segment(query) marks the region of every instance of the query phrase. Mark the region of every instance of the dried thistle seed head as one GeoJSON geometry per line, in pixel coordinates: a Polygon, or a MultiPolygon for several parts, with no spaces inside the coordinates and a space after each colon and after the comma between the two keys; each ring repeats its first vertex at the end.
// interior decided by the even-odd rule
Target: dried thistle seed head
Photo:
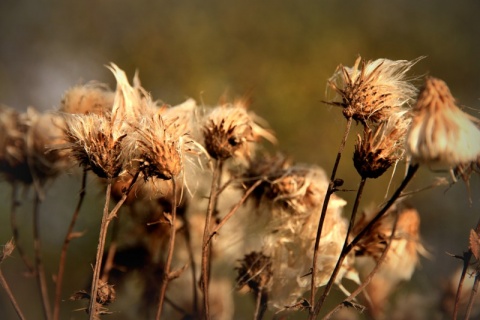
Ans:
{"type": "Polygon", "coordinates": [[[30,173],[27,157],[26,136],[27,136],[28,126],[20,119],[20,115],[13,109],[8,107],[0,106],[0,171],[7,181],[11,182],[18,181],[27,184],[32,183],[32,177],[30,173]]]}
{"type": "Polygon", "coordinates": [[[271,182],[271,189],[268,195],[276,204],[288,209],[294,213],[303,214],[308,212],[313,209],[318,208],[322,204],[328,184],[324,171],[313,166],[295,165],[286,169],[281,175],[271,182]]]}
{"type": "Polygon", "coordinates": [[[406,112],[401,112],[391,116],[388,120],[377,125],[372,128],[364,126],[363,140],[358,134],[358,139],[355,145],[353,160],[354,160],[354,165],[360,175],[365,178],[377,178],[387,171],[396,161],[402,159],[404,152],[405,138],[411,119],[406,112]]]}
{"type": "Polygon", "coordinates": [[[103,306],[108,305],[116,300],[116,292],[113,285],[110,285],[106,282],[100,279],[99,280],[99,285],[97,293],[96,301],[103,306]]]}
{"type": "Polygon", "coordinates": [[[267,290],[271,286],[273,273],[272,267],[273,268],[271,259],[261,252],[256,252],[254,251],[244,256],[240,263],[242,264],[236,268],[237,272],[237,276],[236,280],[239,287],[240,288],[247,286],[254,292],[261,292],[267,290]]]}
{"type": "Polygon", "coordinates": [[[407,136],[407,150],[414,163],[426,164],[430,166],[451,168],[461,164],[476,161],[480,153],[480,137],[479,120],[465,113],[459,109],[446,83],[439,79],[429,77],[425,79],[425,84],[419,95],[414,109],[413,121],[407,136]]]}
{"type": "Polygon", "coordinates": [[[122,143],[127,133],[116,130],[112,126],[112,122],[108,115],[104,116],[94,114],[80,115],[75,113],[70,115],[65,115],[65,125],[64,132],[66,144],[57,146],[56,149],[63,150],[69,150],[72,157],[79,165],[92,170],[98,177],[111,179],[117,177],[122,173],[124,165],[126,161],[125,156],[129,154],[122,151],[122,143]]]}
{"type": "Polygon", "coordinates": [[[334,101],[330,104],[341,106],[345,117],[354,119],[363,123],[370,121],[375,123],[387,120],[391,114],[396,112],[406,104],[412,102],[416,93],[416,89],[411,83],[407,81],[406,74],[416,62],[418,62],[421,58],[412,61],[400,60],[394,61],[386,59],[379,59],[367,62],[359,57],[352,68],[348,68],[340,65],[334,74],[328,81],[329,85],[335,92],[339,94],[341,101],[334,101]]]}
{"type": "Polygon", "coordinates": [[[261,138],[264,138],[272,142],[276,141],[274,135],[257,123],[262,121],[256,115],[247,112],[245,103],[239,100],[232,104],[228,104],[222,105],[211,110],[209,114],[205,117],[203,128],[205,146],[208,152],[213,158],[224,160],[233,157],[242,160],[248,160],[252,153],[253,142],[255,142],[261,138]]]}
{"type": "Polygon", "coordinates": [[[60,111],[67,113],[82,114],[94,113],[97,114],[103,114],[111,112],[115,96],[114,92],[109,89],[107,85],[95,82],[91,82],[83,85],[74,86],[66,91],[62,100],[60,108],[60,111]]]}
{"type": "Polygon", "coordinates": [[[55,177],[71,165],[66,151],[57,149],[51,150],[51,146],[66,144],[63,133],[65,129],[65,122],[63,117],[59,114],[50,112],[40,113],[33,108],[29,108],[26,113],[21,115],[22,120],[28,128],[26,136],[26,142],[27,152],[30,163],[30,169],[35,179],[41,183],[43,183],[47,180],[55,177]]]}
{"type": "Polygon", "coordinates": [[[194,99],[189,99],[184,102],[178,105],[171,107],[161,107],[158,112],[159,112],[164,122],[166,127],[173,128],[170,130],[176,130],[178,131],[177,135],[180,136],[187,134],[194,139],[200,139],[198,123],[199,122],[198,115],[198,108],[196,103],[194,99]]]}
{"type": "Polygon", "coordinates": [[[156,177],[161,179],[168,180],[178,175],[183,170],[184,145],[183,137],[174,135],[177,131],[166,127],[160,115],[157,114],[151,117],[146,117],[141,120],[134,133],[127,137],[125,145],[125,152],[129,154],[133,155],[133,160],[138,166],[145,178],[156,177]]]}

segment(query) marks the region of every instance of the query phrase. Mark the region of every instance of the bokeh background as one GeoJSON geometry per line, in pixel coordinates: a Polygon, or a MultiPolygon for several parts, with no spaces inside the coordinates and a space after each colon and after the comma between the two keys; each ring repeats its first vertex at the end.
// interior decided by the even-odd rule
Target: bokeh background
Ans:
{"type": "MultiPolygon", "coordinates": [[[[332,167],[345,122],[339,110],[321,102],[326,99],[326,82],[339,64],[350,66],[359,55],[367,59],[387,58],[412,60],[420,56],[426,57],[414,66],[409,75],[421,78],[427,74],[444,79],[464,110],[479,117],[480,97],[480,1],[455,2],[446,0],[428,1],[401,0],[385,1],[222,1],[216,0],[194,1],[103,0],[67,1],[1,0],[0,5],[0,103],[23,111],[30,105],[42,110],[57,108],[66,89],[76,84],[97,80],[115,86],[113,76],[104,66],[113,61],[131,77],[138,70],[144,87],[156,98],[174,106],[189,97],[196,99],[199,104],[213,105],[223,97],[249,97],[252,101],[250,109],[268,121],[280,141],[275,148],[291,156],[295,161],[318,164],[328,171],[332,167]]],[[[451,273],[462,263],[448,256],[446,252],[460,254],[467,249],[469,230],[475,226],[480,213],[479,178],[473,175],[471,182],[472,205],[469,201],[464,183],[421,192],[410,199],[422,215],[422,238],[433,257],[421,260],[421,266],[411,282],[401,288],[437,302],[451,273]]],[[[59,179],[49,188],[46,201],[42,206],[42,227],[47,271],[54,272],[61,243],[78,193],[79,175],[71,174],[59,179]]],[[[80,218],[77,229],[87,231],[85,237],[72,243],[69,252],[70,284],[91,272],[86,262],[93,257],[102,196],[98,193],[88,195],[88,204],[80,218]]],[[[29,319],[38,319],[39,305],[34,280],[22,277],[21,259],[15,256],[1,265],[29,319]]],[[[0,182],[0,244],[11,238],[8,213],[11,187],[0,182]]],[[[338,176],[344,179],[346,188],[355,189],[359,181],[351,161],[353,138],[350,138],[338,176]]],[[[31,245],[31,194],[25,192],[19,214],[24,247],[31,245]]],[[[383,202],[388,176],[368,183],[363,204],[383,202]]],[[[423,167],[411,186],[411,190],[426,186],[445,173],[433,173],[423,167]]],[[[15,319],[5,293],[0,291],[0,319],[15,319]]],[[[64,319],[83,318],[68,312],[64,319]]],[[[353,192],[340,195],[352,202],[353,192]]],[[[432,302],[432,317],[437,314],[437,304],[432,302]]],[[[236,319],[251,318],[238,311],[236,319]]],[[[68,283],[65,292],[79,289],[68,283]]],[[[392,183],[398,184],[401,173],[392,183]]]]}

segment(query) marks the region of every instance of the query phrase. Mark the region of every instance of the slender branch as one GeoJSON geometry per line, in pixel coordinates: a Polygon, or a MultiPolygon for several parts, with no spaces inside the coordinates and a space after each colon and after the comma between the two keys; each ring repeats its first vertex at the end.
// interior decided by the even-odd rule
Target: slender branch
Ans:
{"type": "Polygon", "coordinates": [[[140,171],[138,171],[133,178],[128,188],[124,192],[121,198],[113,209],[109,212],[109,206],[111,195],[112,182],[111,179],[108,180],[106,192],[105,202],[100,229],[97,251],[91,288],[90,301],[88,310],[89,312],[89,319],[94,320],[97,315],[97,304],[96,300],[100,275],[107,232],[110,221],[116,216],[118,211],[125,201],[128,195],[138,178],[140,171]]]}
{"type": "Polygon", "coordinates": [[[256,296],[255,308],[254,315],[254,320],[260,320],[262,319],[267,308],[268,294],[266,291],[262,288],[257,291],[256,296]]]}
{"type": "Polygon", "coordinates": [[[160,290],[159,302],[156,316],[156,320],[159,320],[161,317],[168,282],[173,279],[173,275],[170,271],[173,255],[175,245],[176,231],[176,214],[177,208],[176,185],[176,181],[174,176],[171,181],[173,190],[172,193],[172,210],[170,224],[170,233],[168,249],[167,256],[163,272],[163,275],[160,290]]]}
{"type": "Polygon", "coordinates": [[[3,287],[9,298],[11,303],[13,306],[20,320],[25,320],[25,318],[13,294],[5,278],[1,269],[0,270],[0,283],[2,287],[3,287]]]}
{"type": "Polygon", "coordinates": [[[380,268],[385,260],[394,238],[396,230],[398,219],[398,214],[395,218],[392,228],[391,234],[385,248],[382,253],[377,262],[375,266],[372,270],[360,285],[346,298],[325,316],[322,320],[327,320],[331,318],[334,314],[346,304],[352,301],[366,288],[380,268]]]}
{"type": "Polygon", "coordinates": [[[215,226],[211,232],[207,243],[210,243],[211,238],[216,234],[217,234],[219,230],[237,211],[244,203],[248,197],[263,181],[264,180],[257,180],[254,184],[247,189],[243,196],[231,209],[215,226]]]}
{"type": "Polygon", "coordinates": [[[10,212],[10,219],[13,237],[15,244],[20,256],[28,270],[29,275],[35,275],[35,268],[30,261],[27,256],[23,248],[20,244],[19,239],[19,232],[18,225],[16,217],[16,210],[20,203],[17,198],[18,184],[15,182],[13,182],[12,185],[11,203],[10,212]]]}
{"type": "Polygon", "coordinates": [[[91,292],[90,297],[89,310],[89,319],[93,320],[97,318],[97,299],[98,285],[105,243],[105,240],[108,229],[109,221],[108,217],[109,215],[109,206],[111,194],[112,181],[109,178],[107,185],[105,203],[101,223],[98,242],[94,271],[92,279],[91,292]]]}
{"type": "MultiPolygon", "coordinates": [[[[368,233],[379,219],[388,211],[398,198],[402,192],[411,180],[415,174],[418,169],[419,165],[417,164],[415,165],[410,165],[407,174],[401,184],[386,204],[377,214],[357,235],[342,251],[337,264],[336,269],[339,269],[349,252],[353,249],[363,236],[368,233]]],[[[327,295],[328,295],[327,288],[332,286],[334,281],[334,276],[332,276],[321,298],[316,302],[315,306],[314,311],[310,319],[315,319],[318,315],[327,295]]],[[[334,271],[334,273],[339,271],[334,271]]]]}
{"type": "Polygon", "coordinates": [[[65,237],[61,251],[59,262],[59,266],[56,281],[55,299],[54,303],[53,320],[59,320],[60,308],[61,294],[66,261],[67,251],[70,241],[74,238],[74,234],[73,230],[77,220],[83,201],[85,197],[86,191],[87,170],[84,169],[82,179],[79,197],[75,210],[73,214],[65,237]]]}
{"type": "Polygon", "coordinates": [[[201,286],[203,293],[203,300],[204,310],[203,310],[205,319],[210,319],[209,300],[209,277],[210,267],[209,269],[210,253],[211,249],[209,241],[210,233],[210,226],[215,207],[217,202],[218,196],[218,191],[221,177],[223,162],[222,160],[217,160],[214,169],[212,178],[212,182],[206,216],[202,245],[202,252],[201,275],[201,286]]]}
{"type": "MultiPolygon", "coordinates": [[[[311,287],[310,306],[313,306],[315,300],[316,288],[316,275],[317,267],[318,253],[322,231],[330,198],[333,193],[334,193],[337,186],[335,181],[336,175],[343,151],[347,141],[351,126],[352,122],[352,118],[348,117],[343,137],[342,138],[334,165],[333,167],[329,185],[326,193],[325,198],[323,203],[318,226],[314,248],[311,273],[311,287]]],[[[309,313],[313,313],[313,309],[311,308],[309,313]]]]}
{"type": "Polygon", "coordinates": [[[36,272],[35,272],[41,296],[42,302],[43,311],[45,319],[51,319],[51,308],[49,300],[48,289],[43,262],[41,254],[42,250],[42,246],[40,236],[40,204],[41,202],[40,195],[36,190],[35,195],[33,211],[33,228],[34,246],[35,262],[36,272]]]}
{"type": "Polygon", "coordinates": [[[466,315],[465,316],[465,320],[471,319],[470,318],[470,316],[475,297],[478,291],[478,288],[480,280],[480,272],[478,271],[477,270],[476,274],[473,287],[472,288],[468,304],[467,309],[466,315]]]}
{"type": "Polygon", "coordinates": [[[117,239],[119,226],[119,222],[120,216],[119,219],[117,219],[113,220],[112,234],[105,263],[102,271],[101,280],[105,282],[109,282],[108,281],[109,276],[114,264],[114,260],[115,254],[117,250],[117,239]]]}
{"type": "Polygon", "coordinates": [[[344,260],[347,257],[343,253],[347,247],[349,242],[349,236],[354,224],[356,216],[366,182],[366,178],[362,177],[357,193],[352,212],[348,228],[345,237],[345,241],[339,258],[337,262],[330,278],[327,284],[321,297],[317,303],[315,307],[315,316],[318,314],[317,309],[317,305],[321,306],[328,295],[334,283],[342,265],[344,260]]]}
{"type": "Polygon", "coordinates": [[[192,245],[191,232],[191,228],[190,223],[186,217],[181,216],[183,220],[184,224],[184,235],[186,243],[189,258],[191,267],[190,266],[191,271],[193,292],[192,291],[193,307],[193,314],[198,315],[198,302],[197,283],[196,276],[197,270],[194,257],[194,251],[192,245]]]}

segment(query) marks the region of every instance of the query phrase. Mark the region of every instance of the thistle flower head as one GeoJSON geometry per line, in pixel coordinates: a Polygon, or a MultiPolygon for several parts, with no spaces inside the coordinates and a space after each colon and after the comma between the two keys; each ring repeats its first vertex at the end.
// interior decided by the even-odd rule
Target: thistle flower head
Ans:
{"type": "Polygon", "coordinates": [[[111,179],[118,176],[122,173],[125,161],[122,149],[122,142],[126,134],[115,129],[112,125],[109,115],[105,116],[94,114],[80,115],[76,113],[71,115],[65,115],[65,124],[64,133],[67,143],[56,147],[58,149],[70,150],[70,154],[79,165],[92,170],[98,177],[111,179]]]}
{"type": "Polygon", "coordinates": [[[339,94],[341,101],[335,101],[330,103],[343,107],[343,113],[345,117],[354,119],[363,123],[368,120],[372,122],[380,122],[389,118],[391,114],[395,112],[404,105],[409,103],[413,100],[416,90],[414,86],[406,80],[406,74],[410,69],[419,59],[411,61],[401,60],[394,61],[386,59],[379,59],[367,62],[359,57],[352,68],[348,68],[343,66],[339,66],[334,74],[328,81],[330,86],[339,94]]]}
{"type": "Polygon", "coordinates": [[[233,157],[241,159],[249,159],[252,152],[251,147],[251,143],[257,141],[261,136],[271,141],[275,140],[274,136],[255,122],[254,117],[247,112],[246,106],[240,101],[232,105],[228,104],[214,108],[206,117],[203,127],[205,146],[208,152],[213,158],[224,160],[233,157]]]}
{"type": "Polygon", "coordinates": [[[458,165],[476,161],[480,154],[480,132],[477,119],[465,113],[459,109],[448,87],[444,81],[431,77],[427,77],[423,88],[420,93],[413,111],[414,113],[411,127],[407,136],[407,151],[413,162],[435,166],[451,168],[458,165]]]}
{"type": "Polygon", "coordinates": [[[74,86],[66,91],[62,100],[59,111],[67,113],[82,114],[94,113],[101,114],[110,113],[112,109],[115,93],[109,89],[107,85],[96,82],[91,82],[83,85],[74,86]]]}
{"type": "Polygon", "coordinates": [[[150,177],[157,177],[161,179],[168,180],[178,175],[183,168],[183,152],[184,142],[182,136],[177,136],[178,131],[170,129],[172,127],[166,127],[161,116],[157,114],[151,117],[144,117],[131,135],[129,135],[126,141],[126,152],[133,155],[134,162],[137,162],[141,171],[146,179],[150,177]]]}
{"type": "Polygon", "coordinates": [[[373,126],[373,129],[367,126],[364,127],[363,139],[359,134],[358,139],[355,145],[353,160],[354,160],[354,165],[360,175],[365,178],[377,178],[383,174],[392,165],[403,157],[405,151],[404,149],[406,133],[408,129],[411,120],[407,112],[403,111],[392,115],[388,120],[373,126]]]}
{"type": "Polygon", "coordinates": [[[244,259],[240,261],[241,265],[236,268],[237,272],[237,283],[240,288],[247,286],[256,293],[268,290],[272,282],[273,271],[272,260],[261,252],[254,252],[244,255],[244,259]]]}

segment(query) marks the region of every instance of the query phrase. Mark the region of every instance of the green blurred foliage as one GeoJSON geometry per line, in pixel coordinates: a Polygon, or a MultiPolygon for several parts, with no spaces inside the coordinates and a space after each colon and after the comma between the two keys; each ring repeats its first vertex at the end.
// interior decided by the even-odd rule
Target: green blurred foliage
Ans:
{"type": "MultiPolygon", "coordinates": [[[[113,61],[131,77],[138,69],[144,87],[156,98],[173,105],[191,96],[201,104],[213,105],[223,97],[248,97],[252,99],[251,109],[267,120],[277,135],[280,144],[274,147],[292,156],[295,161],[315,163],[329,170],[333,164],[345,122],[339,110],[321,102],[332,97],[326,94],[327,80],[339,64],[352,65],[358,54],[365,58],[412,59],[426,55],[412,70],[412,75],[420,78],[428,73],[446,81],[461,105],[470,107],[465,109],[478,117],[480,78],[480,28],[478,21],[480,2],[426,1],[401,0],[387,1],[223,1],[217,0],[195,1],[108,0],[92,1],[1,0],[0,5],[0,103],[23,110],[30,105],[49,110],[58,106],[64,91],[75,84],[95,80],[115,85],[113,77],[104,66],[113,61]]],[[[459,253],[466,248],[468,231],[476,222],[479,207],[478,176],[472,180],[473,205],[469,207],[464,185],[430,191],[412,199],[423,217],[422,233],[436,260],[422,262],[424,269],[416,279],[422,292],[430,292],[459,263],[444,255],[444,251],[459,253]]],[[[62,191],[74,199],[78,188],[78,180],[65,178],[48,192],[51,199],[46,206],[46,228],[52,231],[46,241],[46,256],[55,258],[68,220],[58,222],[73,209],[63,201],[62,191]],[[53,216],[55,212],[62,212],[62,216],[53,216]]],[[[11,236],[8,220],[9,186],[1,185],[0,243],[6,242],[11,236]]],[[[346,180],[345,188],[355,189],[359,179],[352,168],[351,153],[353,142],[351,137],[340,170],[340,176],[346,180]]],[[[372,181],[364,200],[365,204],[382,201],[388,177],[384,177],[378,181],[372,181]]],[[[412,188],[425,186],[433,180],[434,175],[424,168],[412,188]]],[[[72,244],[71,251],[93,256],[94,246],[72,244]]],[[[79,230],[98,222],[95,216],[91,215],[80,222],[79,230]]],[[[0,311],[9,307],[4,294],[0,293],[0,311]]],[[[24,287],[23,279],[16,277],[15,288],[20,293],[24,287]]],[[[92,207],[102,196],[94,196],[92,207]]],[[[347,193],[341,195],[351,201],[352,196],[347,193]]],[[[30,228],[27,216],[24,226],[30,228]]],[[[14,269],[6,273],[13,277],[14,269]]]]}

